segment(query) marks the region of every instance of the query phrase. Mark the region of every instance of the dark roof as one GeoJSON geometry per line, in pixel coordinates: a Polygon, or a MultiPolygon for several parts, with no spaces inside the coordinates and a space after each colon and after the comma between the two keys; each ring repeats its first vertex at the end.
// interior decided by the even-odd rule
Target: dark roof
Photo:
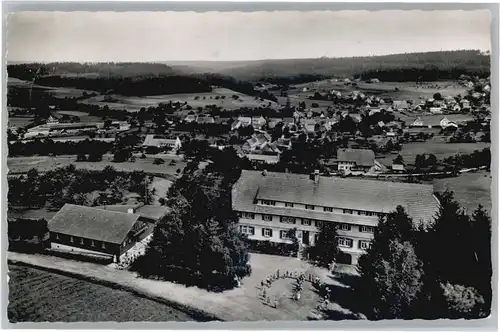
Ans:
{"type": "Polygon", "coordinates": [[[105,210],[97,208],[69,204],[65,204],[48,223],[49,231],[100,241],[121,244],[127,235],[139,218],[139,215],[105,210]]]}
{"type": "Polygon", "coordinates": [[[168,208],[163,206],[144,205],[134,204],[128,204],[126,205],[120,204],[118,205],[114,205],[96,206],[95,208],[111,211],[127,213],[129,209],[134,209],[134,214],[138,215],[142,217],[155,220],[159,220],[162,217],[168,212],[168,208]]]}
{"type": "Polygon", "coordinates": [[[403,206],[409,215],[416,221],[422,220],[430,222],[438,210],[439,204],[433,193],[433,185],[428,185],[358,179],[350,179],[320,176],[319,183],[315,183],[306,175],[287,173],[268,172],[264,175],[258,171],[243,170],[240,178],[233,188],[233,208],[238,211],[265,213],[272,213],[272,211],[289,211],[290,215],[298,216],[303,213],[305,218],[313,218],[313,214],[323,220],[339,221],[339,219],[353,218],[352,223],[361,222],[365,219],[361,216],[349,216],[319,211],[267,207],[254,204],[256,198],[261,199],[314,205],[385,213],[393,211],[399,205],[403,206]]]}
{"type": "Polygon", "coordinates": [[[359,166],[374,166],[375,155],[372,150],[362,149],[339,149],[337,153],[337,157],[338,161],[343,162],[355,162],[359,166]]]}

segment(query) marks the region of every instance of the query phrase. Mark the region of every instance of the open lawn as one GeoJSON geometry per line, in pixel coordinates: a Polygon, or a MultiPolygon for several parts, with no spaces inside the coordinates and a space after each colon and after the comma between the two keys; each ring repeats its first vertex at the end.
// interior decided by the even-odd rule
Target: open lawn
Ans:
{"type": "Polygon", "coordinates": [[[257,100],[253,97],[225,88],[215,88],[212,92],[202,93],[176,94],[138,97],[132,96],[111,95],[110,97],[117,100],[113,102],[105,101],[103,96],[97,96],[81,101],[88,104],[93,104],[102,106],[107,105],[112,109],[126,110],[130,112],[137,112],[143,107],[157,106],[161,103],[178,102],[183,103],[187,102],[192,108],[204,107],[208,105],[215,105],[230,110],[246,107],[264,107],[271,103],[272,107],[276,107],[277,103],[266,100],[263,101],[257,100]],[[231,97],[236,94],[239,98],[235,100],[231,97]],[[225,99],[220,99],[221,96],[225,96],[225,99]]]}
{"type": "MultiPolygon", "coordinates": [[[[334,280],[334,276],[327,270],[318,268],[296,258],[256,254],[251,254],[250,261],[252,268],[251,276],[244,278],[240,287],[235,289],[219,293],[210,292],[196,287],[188,287],[170,282],[139,278],[135,274],[125,270],[119,270],[106,266],[83,262],[79,262],[51,256],[22,254],[9,252],[7,257],[11,260],[75,274],[97,281],[117,284],[145,296],[159,298],[203,311],[224,320],[237,321],[280,320],[306,320],[310,313],[315,311],[318,297],[311,288],[306,289],[298,304],[288,297],[293,293],[293,279],[276,280],[268,291],[271,296],[278,297],[279,301],[277,308],[273,308],[263,303],[260,293],[261,289],[261,281],[279,269],[281,273],[286,271],[316,275],[324,282],[331,285],[334,289],[349,289],[341,280],[334,280]]],[[[341,316],[347,318],[353,314],[339,302],[347,301],[342,294],[338,294],[339,303],[330,303],[329,310],[332,318],[341,316]]],[[[85,305],[85,303],[77,302],[75,306],[85,305]]],[[[120,306],[115,306],[111,311],[120,306]]]]}
{"type": "Polygon", "coordinates": [[[491,216],[492,201],[491,196],[491,182],[492,180],[491,173],[484,171],[479,172],[463,173],[457,177],[440,179],[435,179],[427,183],[433,183],[435,191],[442,192],[448,189],[455,193],[455,199],[459,202],[462,207],[466,208],[467,212],[471,215],[476,208],[478,204],[483,205],[491,216]]]}
{"type": "Polygon", "coordinates": [[[357,82],[357,86],[346,86],[343,81],[336,82],[331,80],[323,80],[314,82],[299,84],[292,87],[289,91],[289,95],[303,95],[301,94],[311,95],[315,92],[324,93],[333,90],[348,93],[352,91],[358,91],[366,94],[392,98],[396,100],[410,100],[419,101],[423,99],[431,98],[435,93],[439,92],[443,96],[455,96],[459,94],[463,95],[466,94],[466,88],[453,81],[448,81],[430,82],[422,86],[418,86],[413,82],[389,82],[371,83],[357,82]],[[304,93],[302,88],[307,88],[308,91],[304,93]]]}
{"type": "Polygon", "coordinates": [[[83,90],[74,88],[66,87],[52,87],[44,86],[36,84],[32,84],[32,82],[20,80],[20,79],[9,77],[8,79],[7,86],[10,86],[18,88],[24,88],[28,89],[33,88],[46,90],[46,92],[54,95],[54,97],[61,98],[65,98],[82,97],[83,93],[85,92],[89,94],[98,93],[94,91],[88,90],[83,90]]]}
{"type": "MultiPolygon", "coordinates": [[[[426,142],[414,142],[403,144],[403,149],[399,152],[406,163],[413,164],[417,155],[420,154],[434,154],[438,160],[442,160],[447,157],[453,156],[458,153],[463,154],[469,154],[477,150],[481,150],[486,147],[490,147],[490,143],[444,143],[440,137],[435,138],[426,142]]],[[[377,160],[386,166],[392,166],[392,161],[398,154],[390,154],[382,158],[377,158],[377,160]]]]}
{"type": "Polygon", "coordinates": [[[124,171],[128,172],[135,171],[143,171],[147,173],[154,173],[166,175],[175,178],[177,169],[183,169],[185,166],[185,162],[177,156],[170,156],[162,155],[161,158],[165,160],[165,164],[157,165],[153,164],[153,160],[161,156],[151,155],[144,159],[137,158],[135,162],[130,162],[116,163],[112,161],[113,155],[104,155],[102,161],[98,162],[76,162],[76,156],[63,156],[51,157],[47,156],[33,157],[20,157],[8,158],[7,165],[10,173],[23,173],[32,168],[36,168],[40,172],[44,172],[59,167],[64,167],[73,164],[78,169],[102,170],[107,166],[112,166],[118,171],[124,171]],[[170,160],[175,160],[176,165],[170,165],[170,160]]]}
{"type": "Polygon", "coordinates": [[[9,117],[8,120],[8,125],[9,127],[12,126],[20,128],[23,128],[32,123],[34,119],[34,117],[9,117]]]}
{"type": "Polygon", "coordinates": [[[160,177],[154,177],[153,181],[150,186],[151,187],[155,189],[155,204],[159,204],[158,201],[159,198],[165,198],[169,189],[173,182],[170,180],[165,179],[160,177]]]}
{"type": "Polygon", "coordinates": [[[187,313],[152,300],[139,297],[125,291],[114,289],[82,280],[64,276],[24,266],[9,265],[9,294],[8,317],[10,322],[78,322],[87,321],[91,322],[112,321],[120,322],[129,321],[194,321],[194,317],[187,313]]]}

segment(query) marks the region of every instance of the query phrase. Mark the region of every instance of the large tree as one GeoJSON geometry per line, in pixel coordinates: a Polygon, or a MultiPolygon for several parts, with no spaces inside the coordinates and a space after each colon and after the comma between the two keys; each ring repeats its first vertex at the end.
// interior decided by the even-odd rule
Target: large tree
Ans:
{"type": "Polygon", "coordinates": [[[144,255],[138,262],[137,268],[141,274],[158,276],[184,283],[193,283],[203,287],[214,288],[225,288],[233,286],[235,277],[243,277],[250,273],[249,258],[243,235],[237,229],[238,218],[231,206],[231,189],[241,170],[234,150],[229,150],[213,157],[214,161],[203,170],[193,167],[183,174],[169,190],[167,205],[172,209],[156,226],[152,240],[144,255]]]}
{"type": "Polygon", "coordinates": [[[335,223],[331,222],[323,222],[320,228],[320,231],[314,245],[311,249],[311,255],[313,259],[317,261],[320,266],[327,267],[336,260],[339,254],[338,244],[338,240],[337,227],[335,223]]]}
{"type": "Polygon", "coordinates": [[[380,218],[371,246],[365,254],[361,256],[358,262],[358,268],[360,275],[358,282],[354,289],[357,296],[363,299],[363,310],[370,319],[383,319],[408,318],[411,314],[412,305],[417,298],[422,286],[422,263],[417,257],[413,244],[415,240],[413,223],[402,207],[398,206],[395,212],[390,213],[386,218],[380,218]]]}

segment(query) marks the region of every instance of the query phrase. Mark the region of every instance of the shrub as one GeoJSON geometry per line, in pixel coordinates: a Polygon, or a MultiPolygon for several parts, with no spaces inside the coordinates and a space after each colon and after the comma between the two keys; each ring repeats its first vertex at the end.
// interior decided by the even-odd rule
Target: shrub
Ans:
{"type": "Polygon", "coordinates": [[[86,155],[84,154],[78,154],[77,157],[76,161],[79,162],[86,161],[87,159],[86,155]]]}

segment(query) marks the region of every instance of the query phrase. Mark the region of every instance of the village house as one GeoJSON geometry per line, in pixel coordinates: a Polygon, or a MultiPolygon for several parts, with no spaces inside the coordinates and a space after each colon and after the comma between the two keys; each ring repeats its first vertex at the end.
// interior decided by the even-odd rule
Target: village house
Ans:
{"type": "Polygon", "coordinates": [[[150,223],[139,215],[129,211],[129,213],[110,211],[98,208],[82,206],[70,204],[65,204],[53,217],[48,223],[51,246],[52,249],[70,252],[80,253],[106,257],[113,257],[119,262],[135,244],[143,239],[153,231],[154,225],[150,223]]]}
{"type": "Polygon", "coordinates": [[[451,127],[458,128],[458,127],[457,123],[449,120],[449,119],[445,117],[441,119],[439,125],[444,129],[451,127]]]}
{"type": "Polygon", "coordinates": [[[208,115],[199,115],[196,120],[197,123],[200,124],[211,124],[215,123],[215,121],[213,117],[208,115]]]}
{"type": "Polygon", "coordinates": [[[174,139],[166,138],[165,136],[161,135],[147,134],[143,143],[143,147],[147,148],[148,147],[153,147],[161,149],[168,147],[171,151],[175,152],[179,150],[182,146],[181,140],[177,137],[174,139]]]}
{"type": "Polygon", "coordinates": [[[471,108],[470,106],[470,102],[466,99],[462,99],[460,102],[460,104],[462,108],[462,109],[467,110],[471,108]]]}
{"type": "Polygon", "coordinates": [[[401,174],[406,172],[405,168],[403,164],[392,164],[392,166],[391,168],[393,173],[399,173],[401,174]]]}
{"type": "Polygon", "coordinates": [[[190,114],[185,117],[187,118],[184,118],[184,122],[189,123],[195,122],[196,120],[196,115],[192,114],[190,114]]]}
{"type": "Polygon", "coordinates": [[[270,135],[266,133],[260,133],[258,134],[253,134],[251,138],[246,140],[242,147],[243,151],[248,152],[250,152],[264,148],[265,146],[266,145],[272,141],[272,139],[270,135]]]}
{"type": "Polygon", "coordinates": [[[266,121],[263,116],[259,116],[261,117],[252,117],[251,119],[251,123],[254,129],[261,129],[266,123],[266,121]]]}
{"type": "Polygon", "coordinates": [[[359,171],[366,172],[370,170],[375,164],[375,155],[372,150],[364,149],[340,149],[337,151],[338,171],[359,171]]]}
{"type": "Polygon", "coordinates": [[[399,111],[404,111],[409,109],[409,105],[408,105],[407,101],[403,100],[404,101],[393,101],[392,108],[399,111]]]}
{"type": "Polygon", "coordinates": [[[410,127],[422,127],[424,126],[424,122],[420,117],[416,117],[418,118],[414,120],[410,125],[410,127]]]}
{"type": "Polygon", "coordinates": [[[233,209],[238,213],[240,231],[251,240],[279,243],[292,243],[287,231],[297,228],[297,237],[301,246],[307,247],[315,244],[322,223],[329,222],[337,223],[339,237],[338,241],[340,249],[344,254],[339,262],[356,265],[360,257],[370,245],[374,231],[378,224],[378,218],[395,210],[398,205],[403,206],[415,223],[432,221],[439,207],[439,203],[433,192],[433,185],[428,185],[320,176],[319,171],[315,171],[311,176],[299,174],[251,171],[243,170],[239,179],[233,187],[232,198],[233,209]]]}

